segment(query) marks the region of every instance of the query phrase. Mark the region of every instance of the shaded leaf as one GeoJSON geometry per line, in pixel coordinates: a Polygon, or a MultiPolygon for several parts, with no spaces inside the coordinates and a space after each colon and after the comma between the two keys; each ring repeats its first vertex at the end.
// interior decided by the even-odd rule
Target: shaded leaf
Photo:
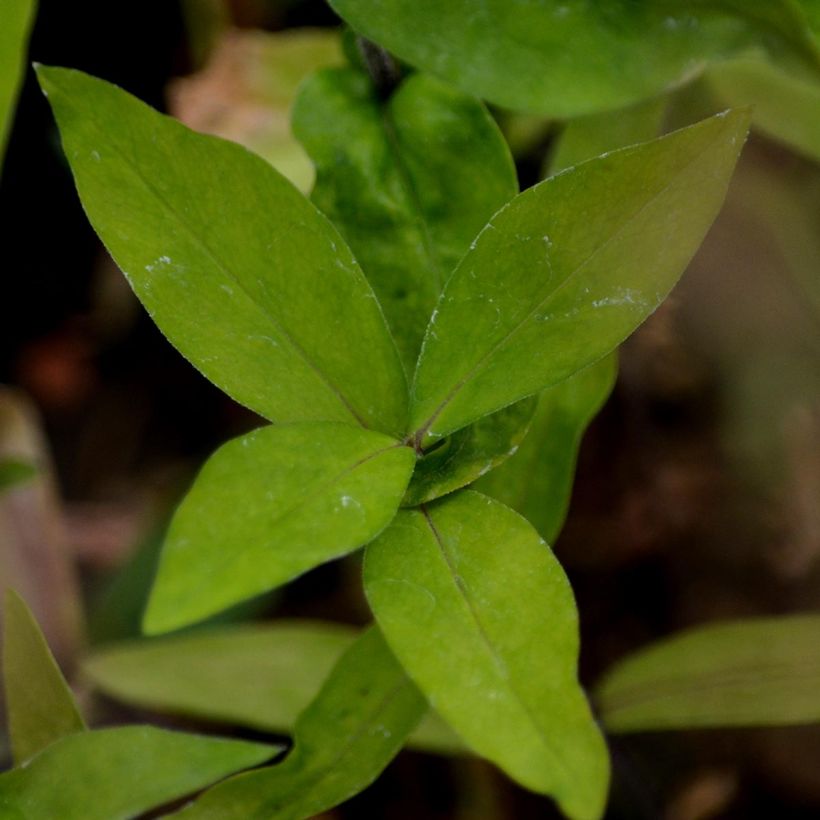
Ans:
{"type": "Polygon", "coordinates": [[[664,97],[657,97],[620,110],[592,114],[571,120],[560,134],[555,149],[550,158],[548,173],[556,173],[610,151],[647,141],[659,135],[667,102],[664,97]]]}
{"type": "Polygon", "coordinates": [[[518,192],[516,173],[507,146],[489,113],[478,101],[429,76],[420,74],[409,76],[386,101],[380,102],[366,74],[352,69],[321,70],[305,84],[294,108],[294,131],[317,166],[317,180],[312,199],[348,240],[383,306],[410,376],[414,371],[424,331],[446,279],[489,217],[518,192]]]}
{"type": "Polygon", "coordinates": [[[530,521],[548,543],[554,543],[563,525],[569,505],[579,447],[584,431],[609,396],[615,381],[617,370],[617,356],[613,354],[541,394],[529,432],[515,454],[497,469],[477,482],[474,488],[492,496],[518,512],[530,521]]]}
{"type": "Polygon", "coordinates": [[[25,768],[15,769],[0,776],[0,815],[13,820],[125,820],[198,790],[234,772],[257,765],[269,759],[280,750],[276,747],[225,739],[218,739],[163,730],[148,726],[129,726],[87,732],[67,736],[33,758],[25,768]]]}
{"type": "Polygon", "coordinates": [[[389,523],[404,493],[415,462],[413,451],[386,436],[343,424],[310,424],[266,427],[226,443],[208,460],[174,516],[166,539],[144,621],[146,632],[157,633],[184,626],[288,581],[314,567],[364,545],[389,523]]]}
{"type": "Polygon", "coordinates": [[[820,83],[787,72],[768,62],[750,58],[730,61],[712,67],[705,77],[708,86],[717,94],[720,104],[737,105],[754,105],[753,127],[815,160],[820,160],[820,83]]]}
{"type": "Polygon", "coordinates": [[[567,815],[573,818],[597,818],[603,810],[608,780],[607,751],[577,680],[579,640],[576,609],[569,583],[551,552],[526,521],[500,503],[472,491],[462,491],[425,508],[400,512],[389,528],[366,551],[364,574],[367,597],[390,648],[434,707],[474,751],[491,760],[527,788],[553,796],[567,815]]]}
{"type": "Polygon", "coordinates": [[[820,722],[820,615],[796,615],[770,618],[756,618],[696,627],[668,638],[624,658],[610,670],[596,690],[596,700],[609,731],[622,732],[706,727],[783,725],[820,722]]]}
{"type": "Polygon", "coordinates": [[[515,454],[526,436],[538,404],[537,397],[531,397],[483,418],[445,439],[441,446],[434,445],[432,450],[418,460],[409,486],[401,506],[415,506],[432,500],[469,484],[515,454]]]}
{"type": "MultiPolygon", "coordinates": [[[[276,733],[290,733],[299,715],[315,696],[334,665],[356,637],[356,631],[340,624],[314,621],[279,621],[271,624],[239,626],[156,640],[126,642],[102,648],[87,658],[83,666],[84,673],[100,691],[123,702],[158,711],[223,722],[276,733]]],[[[461,744],[436,716],[429,714],[407,741],[413,747],[444,752],[458,750],[461,744]]]]}
{"type": "MultiPolygon", "coordinates": [[[[170,112],[191,128],[238,142],[266,159],[302,191],[309,191],[314,181],[313,165],[291,132],[290,112],[298,87],[311,72],[325,66],[339,64],[342,58],[338,32],[327,29],[307,28],[274,32],[235,29],[222,32],[205,68],[193,75],[174,80],[169,87],[170,112]]],[[[191,12],[191,19],[198,23],[202,22],[203,14],[191,12]]]]}
{"type": "Polygon", "coordinates": [[[85,730],[85,724],[73,696],[58,666],[36,621],[24,601],[10,588],[5,595],[2,650],[3,660],[3,685],[11,744],[15,763],[20,765],[61,737],[85,730]]]}
{"type": "Polygon", "coordinates": [[[0,0],[0,18],[3,22],[0,26],[0,167],[1,167],[10,131],[15,106],[26,63],[26,54],[29,35],[36,13],[36,0],[0,0]]]}
{"type": "Polygon", "coordinates": [[[400,435],[404,428],[406,395],[402,368],[379,307],[356,261],[334,227],[286,180],[262,159],[234,144],[194,132],[155,111],[114,86],[77,71],[40,67],[37,74],[54,110],[83,204],[92,224],[161,330],[192,363],[232,397],[273,421],[345,421],[400,435]]]}
{"type": "Polygon", "coordinates": [[[567,118],[602,110],[620,108],[669,90],[698,72],[708,61],[728,56],[760,43],[795,52],[798,58],[806,59],[806,36],[782,2],[745,4],[713,2],[637,2],[626,0],[598,4],[577,0],[482,0],[448,0],[331,0],[332,7],[354,28],[412,64],[456,83],[467,91],[502,106],[567,118]]]}
{"type": "Polygon", "coordinates": [[[515,401],[557,383],[610,352],[658,306],[687,265],[719,209],[748,125],[747,110],[722,114],[659,139],[593,159],[528,189],[495,215],[449,280],[427,331],[413,390],[411,424],[421,442],[438,438],[515,401]]]}
{"type": "Polygon", "coordinates": [[[296,723],[294,749],[282,764],[235,777],[212,789],[178,816],[187,820],[202,818],[217,820],[300,820],[327,810],[360,792],[373,781],[400,750],[406,737],[427,709],[424,699],[392,656],[378,630],[372,627],[355,641],[336,665],[319,693],[296,723]]]}

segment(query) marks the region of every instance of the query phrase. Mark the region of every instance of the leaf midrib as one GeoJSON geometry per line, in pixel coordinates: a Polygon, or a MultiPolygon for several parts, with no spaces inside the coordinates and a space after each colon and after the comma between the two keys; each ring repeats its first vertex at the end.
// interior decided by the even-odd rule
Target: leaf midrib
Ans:
{"type": "MultiPolygon", "coordinates": [[[[475,608],[462,579],[452,562],[441,537],[425,504],[418,507],[424,517],[456,587],[467,608],[469,614],[486,649],[495,662],[498,669],[506,670],[507,666],[506,661],[499,655],[485,630],[478,613],[475,608]]],[[[550,756],[556,768],[560,770],[566,779],[572,780],[574,773],[566,764],[559,751],[541,726],[539,721],[524,697],[519,692],[513,680],[506,675],[499,672],[498,676],[502,679],[513,698],[526,714],[543,746],[550,756]]]]}
{"type": "Polygon", "coordinates": [[[706,151],[701,151],[690,158],[673,174],[668,182],[648,199],[644,203],[639,209],[621,223],[615,231],[568,274],[562,282],[542,299],[471,367],[467,374],[460,379],[427,420],[422,424],[414,435],[420,442],[427,434],[436,420],[447,406],[468,382],[477,376],[485,367],[487,361],[500,347],[504,345],[527,324],[576,277],[578,273],[586,267],[615,240],[620,237],[629,225],[638,218],[676,183],[682,175],[698,162],[703,156],[710,157],[706,151]]]}
{"type": "MultiPolygon", "coordinates": [[[[210,258],[220,272],[240,289],[252,306],[270,322],[279,334],[310,369],[314,372],[359,426],[366,428],[365,422],[342,392],[281,323],[267,308],[253,297],[243,282],[231,271],[229,267],[187,221],[179,210],[165,199],[161,193],[143,173],[136,161],[129,158],[114,140],[105,142],[120,158],[152,196],[175,220],[206,256],[210,258]]],[[[98,126],[96,119],[91,118],[90,122],[99,136],[105,139],[106,135],[98,126]]],[[[168,118],[171,124],[178,125],[173,119],[168,118]]]]}

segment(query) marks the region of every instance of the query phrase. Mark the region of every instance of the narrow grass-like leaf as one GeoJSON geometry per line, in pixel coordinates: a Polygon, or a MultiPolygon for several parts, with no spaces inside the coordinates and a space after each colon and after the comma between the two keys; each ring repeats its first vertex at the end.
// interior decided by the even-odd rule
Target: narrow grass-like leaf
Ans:
{"type": "Polygon", "coordinates": [[[416,460],[412,450],[383,435],[344,424],[310,423],[261,429],[227,443],[209,459],[175,515],[166,540],[144,622],[146,632],[157,633],[184,626],[286,582],[324,562],[343,555],[367,543],[389,523],[400,502],[416,460]]]}
{"type": "Polygon", "coordinates": [[[554,542],[563,525],[568,509],[580,442],[586,428],[609,396],[615,381],[617,369],[617,356],[613,354],[541,394],[529,432],[515,454],[507,461],[475,484],[475,489],[494,497],[521,514],[530,521],[549,544],[554,542]]]}
{"type": "Polygon", "coordinates": [[[317,815],[353,796],[373,782],[401,748],[405,739],[427,709],[424,699],[391,654],[378,630],[373,627],[358,638],[337,664],[319,693],[296,723],[294,748],[282,764],[235,777],[212,789],[178,816],[187,820],[300,820],[317,815]]]}
{"type": "Polygon", "coordinates": [[[667,102],[665,97],[657,97],[623,109],[592,114],[571,120],[563,129],[550,158],[549,173],[554,174],[610,151],[650,140],[659,135],[667,102]]]}
{"type": "Polygon", "coordinates": [[[0,69],[0,168],[1,168],[12,121],[15,106],[26,63],[26,56],[29,33],[35,17],[36,5],[35,0],[0,0],[0,69]]]}
{"type": "Polygon", "coordinates": [[[730,111],[659,139],[600,157],[563,172],[522,193],[492,218],[448,282],[427,331],[413,390],[411,424],[421,442],[441,437],[515,401],[557,383],[609,353],[659,305],[687,265],[719,209],[748,126],[748,111],[730,111]]]}
{"type": "Polygon", "coordinates": [[[430,453],[422,456],[417,463],[409,485],[401,506],[415,506],[435,499],[469,484],[515,454],[526,436],[538,404],[537,397],[530,397],[483,418],[453,434],[439,446],[434,445],[430,453]]]}
{"type": "Polygon", "coordinates": [[[711,727],[731,727],[820,723],[820,615],[795,615],[769,618],[754,618],[693,628],[649,646],[623,659],[609,671],[597,689],[596,696],[606,727],[613,732],[627,732],[711,727]]]}
{"type": "Polygon", "coordinates": [[[3,627],[3,687],[5,696],[8,728],[15,764],[20,765],[61,737],[85,730],[85,724],[70,689],[61,672],[34,617],[25,603],[13,590],[8,589],[5,596],[3,627]]]}
{"type": "Polygon", "coordinates": [[[567,815],[580,820],[601,816],[608,785],[608,760],[605,746],[576,677],[579,645],[577,615],[569,583],[551,552],[527,521],[495,500],[471,491],[461,491],[425,508],[400,512],[388,530],[367,548],[364,573],[367,597],[390,648],[434,707],[474,751],[494,762],[527,788],[553,796],[567,815]]]}
{"type": "Polygon", "coordinates": [[[317,166],[317,181],[311,198],[344,234],[382,304],[400,350],[408,373],[412,377],[425,329],[445,281],[479,230],[495,212],[519,192],[511,155],[496,124],[480,102],[430,76],[421,74],[409,76],[385,102],[379,100],[368,77],[355,69],[321,70],[306,83],[294,108],[294,131],[317,166]]]}
{"type": "MultiPolygon", "coordinates": [[[[205,632],[153,640],[130,641],[104,647],[92,654],[83,664],[84,673],[100,692],[126,703],[153,710],[249,727],[261,731],[290,734],[300,713],[306,708],[343,652],[354,642],[356,630],[336,623],[313,621],[287,621],[274,623],[224,627],[205,632]]],[[[411,747],[450,753],[462,747],[459,741],[435,715],[429,713],[407,741],[411,747]]]]}
{"type": "Polygon", "coordinates": [[[467,91],[504,107],[565,118],[627,106],[679,85],[713,59],[722,58],[759,43],[795,53],[799,60],[814,59],[814,55],[806,55],[806,37],[782,2],[639,2],[632,0],[596,3],[579,0],[485,0],[447,0],[331,0],[331,5],[351,26],[412,64],[456,83],[467,91]]]}
{"type": "Polygon", "coordinates": [[[128,726],[74,734],[57,741],[35,757],[25,766],[0,775],[0,816],[9,820],[127,820],[201,789],[235,772],[261,764],[281,750],[273,746],[173,732],[146,726],[128,726]]]}
{"type": "Polygon", "coordinates": [[[401,363],[375,296],[341,236],[304,196],[266,162],[237,145],[195,132],[159,113],[114,86],[77,71],[40,67],[37,74],[54,110],[83,204],[92,224],[151,315],[173,344],[206,376],[240,402],[275,422],[332,421],[356,423],[396,435],[402,432],[406,416],[406,388],[401,363]]]}

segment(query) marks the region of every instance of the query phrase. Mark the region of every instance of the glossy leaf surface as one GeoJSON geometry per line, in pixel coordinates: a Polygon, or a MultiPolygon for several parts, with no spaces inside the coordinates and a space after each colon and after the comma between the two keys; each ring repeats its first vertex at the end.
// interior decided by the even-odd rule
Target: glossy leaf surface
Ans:
{"type": "Polygon", "coordinates": [[[685,269],[719,209],[748,126],[748,111],[725,113],[659,139],[593,159],[528,189],[493,217],[448,282],[428,330],[413,389],[411,423],[422,441],[439,438],[493,411],[557,383],[609,353],[657,307],[685,269]]]}
{"type": "Polygon", "coordinates": [[[706,727],[782,725],[820,722],[820,615],[796,615],[773,618],[761,618],[707,625],[672,636],[624,658],[609,671],[597,689],[596,696],[605,724],[611,732],[625,732],[706,727]]]}
{"type": "MultiPolygon", "coordinates": [[[[257,730],[286,734],[291,732],[299,715],[315,696],[339,657],[353,642],[357,633],[353,628],[334,623],[314,621],[294,621],[257,625],[245,625],[155,640],[131,641],[104,647],[85,660],[82,670],[96,688],[110,697],[142,708],[249,727],[257,730]]],[[[443,752],[458,750],[461,745],[439,718],[429,713],[408,740],[409,746],[443,752]]]]}
{"type": "Polygon", "coordinates": [[[296,723],[294,748],[282,764],[231,778],[209,791],[179,816],[188,820],[300,820],[314,816],[329,809],[361,791],[375,779],[398,752],[426,709],[424,699],[393,657],[377,629],[371,628],[359,637],[338,663],[315,699],[296,723]]]}
{"type": "Polygon", "coordinates": [[[162,730],[148,726],[129,726],[74,734],[56,742],[31,760],[27,766],[0,775],[0,817],[9,820],[125,820],[198,790],[237,771],[261,764],[280,751],[277,747],[239,741],[206,737],[162,730]]]}
{"type": "Polygon", "coordinates": [[[36,9],[36,0],[0,0],[0,63],[0,167],[1,167],[10,130],[19,89],[25,69],[27,45],[30,30],[34,20],[36,9]]]}
{"type": "Polygon", "coordinates": [[[337,226],[350,245],[383,306],[410,377],[414,371],[424,331],[444,283],[476,234],[496,211],[519,192],[516,174],[507,146],[489,113],[480,102],[425,74],[407,77],[386,102],[380,102],[366,74],[352,69],[319,71],[305,84],[294,109],[294,130],[318,168],[312,200],[337,226]]]}
{"type": "Polygon", "coordinates": [[[348,425],[315,423],[263,428],[225,444],[207,462],[174,517],[165,543],[143,626],[150,633],[166,631],[189,624],[288,581],[314,567],[364,545],[389,523],[402,498],[416,459],[412,450],[385,436],[348,425]]]}
{"type": "Polygon", "coordinates": [[[548,543],[554,542],[563,525],[569,505],[579,447],[584,431],[610,394],[616,378],[617,356],[613,354],[541,394],[528,434],[514,455],[506,462],[476,483],[475,488],[501,501],[525,517],[548,543]]]}
{"type": "Polygon", "coordinates": [[[402,502],[402,506],[415,506],[437,498],[467,485],[485,474],[515,454],[526,436],[538,404],[537,397],[531,397],[483,418],[445,439],[441,446],[434,445],[430,452],[418,460],[409,486],[402,502]]]}
{"type": "Polygon", "coordinates": [[[367,597],[390,648],[434,707],[474,751],[492,761],[527,788],[553,796],[567,815],[573,818],[597,818],[602,812],[607,791],[608,761],[605,746],[577,680],[578,638],[577,612],[569,584],[552,553],[526,521],[500,503],[472,491],[462,491],[425,508],[400,512],[389,529],[367,549],[364,574],[367,597]]]}
{"type": "Polygon", "coordinates": [[[448,0],[331,0],[331,5],[354,28],[412,64],[446,78],[471,93],[505,107],[567,118],[602,110],[618,108],[664,92],[697,73],[708,61],[727,56],[757,43],[775,40],[777,49],[795,51],[799,59],[814,59],[806,54],[806,35],[783,3],[668,2],[623,0],[597,4],[580,0],[448,0]]]}
{"type": "Polygon", "coordinates": [[[20,765],[61,737],[83,731],[85,724],[73,696],[54,658],[38,625],[26,604],[13,590],[6,590],[4,611],[3,658],[3,685],[9,733],[15,764],[20,765]]]}
{"type": "Polygon", "coordinates": [[[173,119],[163,116],[114,86],[76,71],[40,67],[37,74],[54,110],[83,204],[92,224],[161,330],[196,367],[235,399],[275,422],[343,421],[399,435],[404,428],[406,395],[401,364],[375,296],[341,236],[307,199],[265,161],[233,143],[195,133],[173,119]]]}

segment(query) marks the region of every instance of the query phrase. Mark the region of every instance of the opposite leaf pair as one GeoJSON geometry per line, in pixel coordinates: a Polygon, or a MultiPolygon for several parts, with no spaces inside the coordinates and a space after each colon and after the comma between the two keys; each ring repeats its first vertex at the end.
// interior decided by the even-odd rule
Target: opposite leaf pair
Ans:
{"type": "MultiPolygon", "coordinates": [[[[176,346],[227,393],[278,423],[225,445],[208,463],[172,524],[146,620],[150,632],[177,628],[283,582],[375,539],[365,559],[365,590],[391,650],[428,699],[471,746],[530,788],[555,796],[570,817],[598,817],[608,784],[606,751],[577,680],[577,616],[567,581],[548,549],[525,519],[483,495],[461,491],[428,507],[396,513],[400,504],[425,502],[464,486],[500,459],[483,451],[476,430],[500,413],[524,412],[513,405],[603,358],[655,308],[678,278],[718,210],[747,125],[747,113],[728,113],[651,143],[617,152],[558,175],[514,198],[485,225],[447,280],[430,317],[410,394],[405,379],[413,322],[400,356],[373,292],[344,241],[325,217],[264,162],[231,144],[195,134],[105,83],[73,71],[40,68],[41,83],[51,98],[84,205],[92,222],[154,318],[176,346]],[[424,471],[426,448],[450,434],[454,463],[440,475],[424,471]],[[404,495],[415,468],[425,477],[423,491],[404,495]]],[[[412,78],[396,93],[447,100],[450,93],[431,80],[412,78]]],[[[396,102],[386,145],[400,151],[397,134],[418,134],[400,126],[403,107],[396,102]]],[[[403,203],[423,221],[431,200],[417,195],[403,203]]],[[[423,288],[404,278],[411,304],[423,288]]],[[[404,164],[402,185],[423,175],[404,164]]],[[[429,262],[439,242],[425,229],[429,262]]],[[[377,253],[366,267],[380,284],[377,253]]],[[[423,287],[436,294],[435,270],[423,287]]],[[[328,76],[345,88],[347,73],[328,76]]]]}

